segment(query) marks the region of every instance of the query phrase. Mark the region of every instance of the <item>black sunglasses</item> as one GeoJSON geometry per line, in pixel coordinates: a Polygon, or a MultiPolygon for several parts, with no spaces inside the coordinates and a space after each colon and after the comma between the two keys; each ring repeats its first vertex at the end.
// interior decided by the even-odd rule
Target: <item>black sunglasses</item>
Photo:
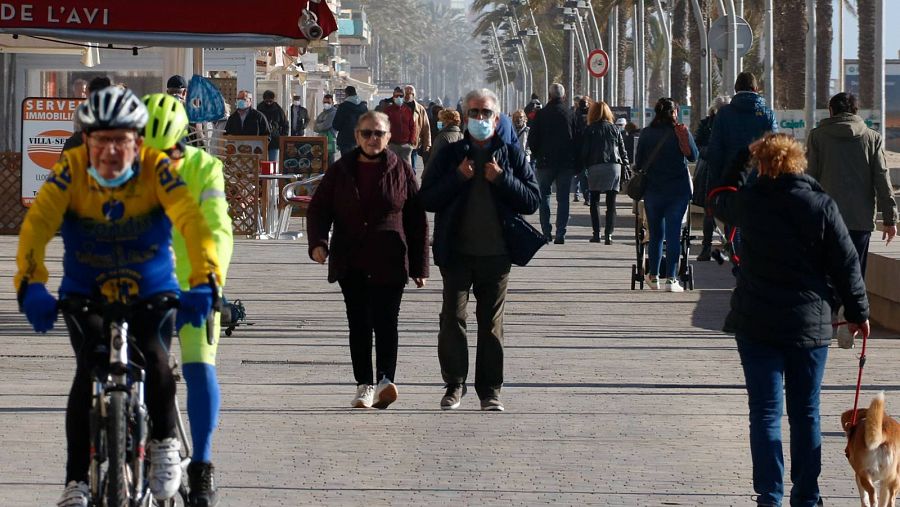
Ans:
{"type": "Polygon", "coordinates": [[[486,109],[468,109],[467,114],[468,118],[476,119],[480,117],[484,119],[492,119],[495,113],[493,110],[485,108],[486,109]]]}
{"type": "Polygon", "coordinates": [[[363,129],[358,131],[363,138],[368,139],[374,136],[379,139],[383,138],[388,132],[381,130],[363,129]]]}

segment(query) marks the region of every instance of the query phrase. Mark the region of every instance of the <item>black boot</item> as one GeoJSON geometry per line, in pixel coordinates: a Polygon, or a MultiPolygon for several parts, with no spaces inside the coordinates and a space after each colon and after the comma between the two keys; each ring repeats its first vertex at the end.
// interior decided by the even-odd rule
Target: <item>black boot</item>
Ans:
{"type": "Polygon", "coordinates": [[[605,220],[604,243],[606,245],[611,245],[612,243],[611,237],[614,230],[614,226],[616,215],[615,206],[607,209],[607,212],[605,216],[605,220]]]}
{"type": "Polygon", "coordinates": [[[187,467],[189,487],[189,505],[192,507],[215,507],[217,504],[217,490],[215,486],[214,475],[214,467],[211,463],[195,462],[191,462],[187,467]]]}
{"type": "Polygon", "coordinates": [[[599,231],[594,231],[592,236],[590,240],[588,240],[592,243],[599,243],[600,241],[600,236],[599,231]]]}
{"type": "Polygon", "coordinates": [[[702,244],[701,251],[697,257],[697,261],[700,262],[710,261],[712,252],[711,249],[711,244],[702,244]]]}

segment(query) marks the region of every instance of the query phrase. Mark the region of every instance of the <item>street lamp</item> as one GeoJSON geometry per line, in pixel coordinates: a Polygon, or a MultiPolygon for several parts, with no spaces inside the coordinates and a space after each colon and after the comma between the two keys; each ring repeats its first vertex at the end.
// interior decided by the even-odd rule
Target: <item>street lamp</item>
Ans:
{"type": "Polygon", "coordinates": [[[535,20],[533,8],[529,5],[527,0],[509,0],[509,4],[514,16],[516,12],[515,7],[528,7],[532,23],[532,29],[527,30],[531,32],[533,29],[533,33],[537,40],[539,49],[541,54],[544,71],[544,100],[547,100],[549,93],[549,71],[546,56],[537,24],[535,20]]]}

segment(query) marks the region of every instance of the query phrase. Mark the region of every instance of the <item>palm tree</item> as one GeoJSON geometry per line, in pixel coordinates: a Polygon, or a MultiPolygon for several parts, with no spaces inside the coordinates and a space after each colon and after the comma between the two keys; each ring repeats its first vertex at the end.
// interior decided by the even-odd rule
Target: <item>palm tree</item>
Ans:
{"type": "Polygon", "coordinates": [[[689,9],[688,0],[676,0],[673,7],[672,28],[672,41],[673,47],[672,58],[671,97],[681,104],[686,104],[688,96],[689,78],[687,66],[690,53],[690,49],[688,45],[688,33],[689,25],[688,21],[689,9]]]}
{"type": "Polygon", "coordinates": [[[803,109],[805,98],[805,35],[807,28],[807,20],[804,0],[779,0],[775,5],[774,63],[776,107],[787,109],[803,109]]]}
{"type": "Polygon", "coordinates": [[[834,35],[832,26],[833,16],[833,7],[832,0],[817,0],[816,7],[816,109],[826,109],[830,95],[832,52],[832,44],[834,35]]]}
{"type": "Polygon", "coordinates": [[[857,15],[859,22],[859,40],[858,49],[859,71],[859,102],[860,108],[870,108],[874,107],[875,35],[875,2],[880,0],[857,0],[857,15]]]}

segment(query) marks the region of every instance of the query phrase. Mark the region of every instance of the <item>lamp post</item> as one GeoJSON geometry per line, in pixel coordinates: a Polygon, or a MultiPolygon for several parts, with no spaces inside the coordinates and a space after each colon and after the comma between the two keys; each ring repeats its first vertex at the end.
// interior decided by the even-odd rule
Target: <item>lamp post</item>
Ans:
{"type": "Polygon", "coordinates": [[[517,6],[528,6],[530,16],[534,33],[538,43],[539,50],[541,55],[544,72],[544,86],[543,90],[544,94],[544,100],[547,100],[549,93],[549,73],[546,56],[542,42],[538,26],[535,20],[533,8],[528,4],[527,0],[510,0],[510,5],[514,7],[517,6]]]}

